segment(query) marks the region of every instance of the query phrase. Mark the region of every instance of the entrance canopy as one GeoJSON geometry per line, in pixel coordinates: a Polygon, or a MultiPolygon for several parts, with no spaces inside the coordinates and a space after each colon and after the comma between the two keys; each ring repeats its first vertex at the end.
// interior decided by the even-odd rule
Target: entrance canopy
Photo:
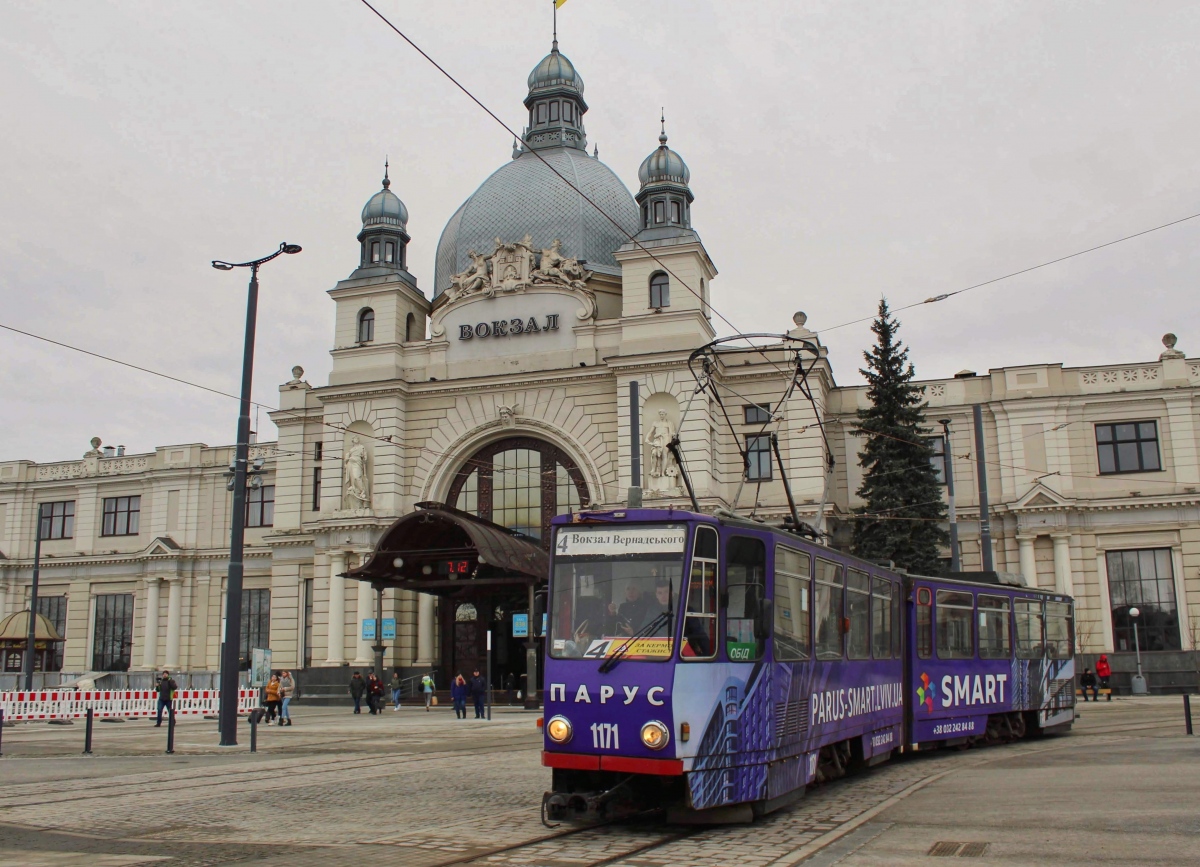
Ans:
{"type": "Polygon", "coordinates": [[[400,518],[383,534],[369,559],[360,567],[345,573],[345,577],[368,582],[379,586],[447,596],[475,587],[529,586],[547,580],[549,556],[534,540],[469,513],[434,502],[417,503],[415,512],[400,518]]]}

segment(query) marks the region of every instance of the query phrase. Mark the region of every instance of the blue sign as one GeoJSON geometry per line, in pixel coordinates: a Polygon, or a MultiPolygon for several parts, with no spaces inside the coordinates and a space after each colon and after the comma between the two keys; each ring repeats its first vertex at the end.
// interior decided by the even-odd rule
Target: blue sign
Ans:
{"type": "Polygon", "coordinates": [[[376,636],[376,622],[374,618],[362,619],[362,631],[361,636],[362,640],[373,640],[376,636]]]}
{"type": "Polygon", "coordinates": [[[395,618],[385,618],[382,622],[382,636],[384,640],[392,639],[393,641],[396,637],[396,622],[395,618]]]}
{"type": "Polygon", "coordinates": [[[547,629],[548,619],[547,613],[543,613],[541,628],[541,637],[545,637],[547,633],[547,629]]]}
{"type": "Polygon", "coordinates": [[[526,613],[514,613],[512,616],[513,637],[520,638],[528,637],[529,631],[529,615],[526,613]]]}

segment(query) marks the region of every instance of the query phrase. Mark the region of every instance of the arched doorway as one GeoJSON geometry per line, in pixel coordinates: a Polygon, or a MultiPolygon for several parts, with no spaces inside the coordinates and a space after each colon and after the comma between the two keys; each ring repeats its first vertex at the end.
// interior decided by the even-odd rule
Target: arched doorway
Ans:
{"type": "Polygon", "coordinates": [[[577,465],[563,450],[545,441],[531,437],[510,437],[487,445],[467,459],[453,479],[446,502],[453,507],[517,531],[536,540],[547,550],[550,543],[550,521],[554,516],[577,510],[590,501],[586,484],[577,465]]]}

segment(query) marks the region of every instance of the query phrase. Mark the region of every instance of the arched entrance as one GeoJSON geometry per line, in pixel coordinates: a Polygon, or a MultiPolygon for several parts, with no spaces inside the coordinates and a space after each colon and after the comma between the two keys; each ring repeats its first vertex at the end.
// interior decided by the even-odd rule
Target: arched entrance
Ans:
{"type": "Polygon", "coordinates": [[[506,438],[484,446],[466,460],[453,479],[446,501],[448,505],[516,531],[536,540],[546,549],[549,545],[550,521],[554,516],[577,510],[589,502],[589,494],[582,474],[575,462],[559,447],[540,439],[522,436],[506,438]]]}

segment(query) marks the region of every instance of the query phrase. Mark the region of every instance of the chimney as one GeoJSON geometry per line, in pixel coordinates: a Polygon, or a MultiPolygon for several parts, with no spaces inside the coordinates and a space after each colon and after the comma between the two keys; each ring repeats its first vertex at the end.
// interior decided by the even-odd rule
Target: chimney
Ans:
{"type": "Polygon", "coordinates": [[[120,457],[125,455],[125,445],[118,445],[117,447],[116,456],[120,457]]]}
{"type": "Polygon", "coordinates": [[[102,447],[103,457],[110,458],[115,456],[115,447],[110,445],[102,447]]]}
{"type": "Polygon", "coordinates": [[[256,444],[257,440],[256,436],[256,431],[249,431],[248,444],[256,444]]]}

